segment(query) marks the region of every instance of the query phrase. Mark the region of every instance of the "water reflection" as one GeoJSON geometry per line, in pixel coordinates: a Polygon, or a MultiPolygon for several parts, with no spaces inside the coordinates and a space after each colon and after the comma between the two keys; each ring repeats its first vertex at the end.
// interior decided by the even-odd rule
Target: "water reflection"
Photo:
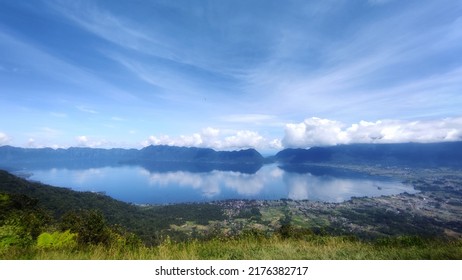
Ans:
{"type": "Polygon", "coordinates": [[[288,198],[296,200],[309,200],[331,202],[342,202],[353,197],[362,197],[366,196],[371,197],[383,195],[390,195],[405,192],[412,192],[412,188],[395,181],[382,180],[378,180],[343,178],[339,178],[328,176],[315,176],[311,174],[284,173],[284,182],[288,190],[288,198]]]}
{"type": "Polygon", "coordinates": [[[229,171],[242,173],[247,174],[255,174],[260,170],[263,165],[260,163],[236,164],[228,163],[212,163],[190,162],[150,162],[139,162],[137,165],[142,167],[148,171],[153,173],[162,172],[160,173],[169,172],[184,171],[192,173],[204,173],[216,171],[229,171]]]}
{"type": "Polygon", "coordinates": [[[149,178],[149,185],[157,188],[164,187],[178,186],[195,189],[202,193],[206,197],[211,198],[219,196],[225,188],[234,192],[242,196],[248,196],[257,195],[261,192],[265,185],[264,176],[253,174],[247,174],[236,172],[232,172],[214,171],[206,173],[193,173],[180,171],[176,172],[158,173],[152,173],[145,171],[141,171],[149,178]]]}
{"type": "Polygon", "coordinates": [[[405,192],[412,193],[416,191],[411,186],[405,185],[395,180],[369,176],[359,173],[354,173],[344,170],[314,167],[310,169],[306,167],[279,167],[275,165],[266,165],[253,173],[230,171],[214,170],[205,172],[178,170],[172,170],[163,168],[157,169],[152,166],[148,169],[140,166],[125,166],[82,169],[78,170],[53,168],[46,170],[30,170],[34,174],[31,179],[54,185],[68,187],[81,191],[87,191],[104,192],[117,199],[128,202],[157,204],[162,203],[196,202],[229,199],[255,199],[268,200],[286,198],[297,200],[311,200],[331,202],[341,202],[354,197],[389,195],[405,192]]]}

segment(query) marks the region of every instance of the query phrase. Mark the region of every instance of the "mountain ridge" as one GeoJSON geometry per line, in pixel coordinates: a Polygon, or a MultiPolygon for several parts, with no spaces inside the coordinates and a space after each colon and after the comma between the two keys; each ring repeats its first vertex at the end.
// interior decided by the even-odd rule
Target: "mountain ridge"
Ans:
{"type": "Polygon", "coordinates": [[[353,144],[324,147],[315,147],[308,149],[295,149],[291,148],[282,150],[275,155],[274,160],[279,163],[284,164],[330,163],[345,164],[358,163],[405,166],[427,166],[431,167],[438,166],[462,166],[462,141],[456,142],[420,143],[369,144],[353,144]]]}
{"type": "Polygon", "coordinates": [[[233,151],[217,151],[208,148],[182,147],[161,145],[155,146],[151,145],[140,149],[127,149],[117,148],[109,149],[78,147],[73,147],[66,149],[38,148],[23,148],[8,146],[0,146],[0,167],[16,168],[33,167],[46,167],[61,166],[73,168],[86,167],[93,167],[114,166],[122,164],[126,164],[130,165],[134,164],[151,166],[162,164],[210,164],[212,169],[235,170],[240,170],[235,165],[250,166],[249,170],[258,170],[264,162],[264,158],[259,152],[254,149],[248,149],[233,151]]]}
{"type": "Polygon", "coordinates": [[[255,149],[246,149],[231,151],[217,151],[210,148],[168,146],[164,145],[152,145],[139,149],[133,149],[113,148],[109,149],[80,147],[73,147],[66,149],[38,148],[24,148],[5,146],[0,146],[0,166],[20,167],[24,165],[34,165],[42,167],[49,167],[59,163],[70,166],[77,166],[81,164],[99,166],[126,164],[135,164],[154,167],[163,165],[170,166],[166,169],[172,169],[175,164],[203,165],[195,168],[199,170],[208,170],[205,165],[215,165],[214,169],[233,170],[240,170],[235,166],[253,166],[248,170],[258,170],[263,164],[276,162],[283,165],[296,164],[330,163],[341,164],[364,163],[368,164],[414,166],[462,166],[462,141],[456,142],[422,143],[363,144],[349,144],[320,147],[313,147],[308,149],[294,148],[288,148],[278,152],[274,156],[264,157],[255,149]]]}

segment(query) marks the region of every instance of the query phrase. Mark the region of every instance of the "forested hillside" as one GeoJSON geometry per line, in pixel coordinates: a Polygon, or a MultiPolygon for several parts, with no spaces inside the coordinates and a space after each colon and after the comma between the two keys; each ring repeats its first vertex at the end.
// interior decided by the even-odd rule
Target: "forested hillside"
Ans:
{"type": "Polygon", "coordinates": [[[199,224],[206,224],[211,220],[222,220],[223,216],[221,208],[210,204],[184,204],[146,207],[142,207],[129,204],[113,199],[103,194],[88,192],[77,192],[64,188],[54,187],[24,180],[4,171],[0,171],[0,193],[14,197],[23,196],[34,202],[35,207],[47,214],[49,218],[56,221],[60,221],[65,214],[91,210],[102,214],[108,225],[118,225],[140,237],[147,244],[156,244],[163,238],[159,235],[162,230],[169,229],[170,225],[175,224],[181,225],[186,221],[193,221],[199,224]]]}

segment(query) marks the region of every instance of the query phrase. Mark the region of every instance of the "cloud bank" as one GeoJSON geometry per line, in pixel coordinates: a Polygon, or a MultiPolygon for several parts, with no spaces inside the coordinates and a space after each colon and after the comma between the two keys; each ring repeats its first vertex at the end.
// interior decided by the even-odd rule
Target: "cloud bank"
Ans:
{"type": "Polygon", "coordinates": [[[286,148],[307,148],[317,146],[330,146],[342,144],[367,143],[402,143],[413,142],[424,143],[458,141],[462,141],[462,117],[420,121],[392,120],[393,119],[378,120],[374,122],[362,121],[348,125],[339,121],[314,117],[305,119],[302,123],[289,123],[285,125],[283,139],[270,139],[263,136],[258,132],[249,130],[227,131],[209,127],[204,129],[200,132],[189,135],[182,135],[178,137],[172,137],[167,135],[151,136],[142,142],[142,146],[155,145],[161,145],[195,147],[210,148],[217,150],[233,150],[249,148],[254,148],[258,150],[280,150],[286,148]]]}
{"type": "Polygon", "coordinates": [[[76,136],[77,147],[99,148],[111,148],[124,146],[120,144],[118,145],[112,142],[106,140],[93,137],[85,136],[86,135],[76,136]]]}
{"type": "Polygon", "coordinates": [[[454,118],[447,118],[439,120],[415,121],[391,120],[381,120],[374,122],[362,121],[348,126],[338,121],[313,117],[306,119],[301,123],[290,123],[286,125],[284,138],[282,140],[282,145],[286,148],[306,148],[316,146],[328,146],[340,144],[365,143],[393,143],[416,142],[423,143],[453,141],[462,141],[462,117],[454,118]]]}
{"type": "MultiPolygon", "coordinates": [[[[308,118],[299,123],[288,123],[284,125],[283,138],[270,138],[263,136],[264,131],[218,129],[210,127],[204,128],[199,132],[186,135],[175,136],[167,135],[152,135],[143,141],[138,143],[139,146],[160,145],[190,147],[211,148],[215,150],[235,150],[253,148],[260,151],[267,152],[281,150],[285,148],[307,148],[317,146],[330,146],[342,144],[367,143],[405,143],[409,142],[424,143],[458,141],[462,141],[462,117],[458,117],[430,120],[422,120],[416,121],[387,119],[374,121],[361,121],[357,123],[349,124],[334,120],[315,117],[308,118]]],[[[126,147],[133,147],[133,144],[125,143],[119,143],[96,137],[81,135],[74,138],[76,146],[80,147],[103,148],[126,147]]],[[[6,134],[0,131],[0,146],[10,144],[11,138],[6,134]]],[[[32,148],[45,147],[36,143],[35,138],[29,138],[26,146],[32,148]]]]}
{"type": "Polygon", "coordinates": [[[182,135],[178,137],[173,137],[166,135],[156,136],[152,135],[146,140],[142,142],[142,146],[155,145],[183,146],[190,147],[195,147],[210,148],[218,150],[230,150],[251,148],[260,149],[276,149],[281,148],[279,139],[267,139],[257,132],[248,130],[228,131],[224,131],[209,127],[204,129],[199,133],[195,133],[191,135],[182,135]]]}

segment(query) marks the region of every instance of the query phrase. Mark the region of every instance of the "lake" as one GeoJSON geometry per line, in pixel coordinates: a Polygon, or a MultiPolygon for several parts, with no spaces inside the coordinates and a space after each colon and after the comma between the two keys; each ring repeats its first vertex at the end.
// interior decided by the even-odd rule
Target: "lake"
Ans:
{"type": "Polygon", "coordinates": [[[265,165],[255,172],[251,173],[232,171],[215,170],[206,172],[182,170],[159,170],[137,166],[112,166],[80,169],[58,168],[35,169],[27,170],[31,175],[28,179],[56,186],[65,187],[78,191],[102,192],[118,200],[136,204],[163,204],[189,202],[201,202],[231,199],[246,199],[269,200],[282,199],[307,200],[329,202],[342,202],[355,197],[370,197],[403,193],[415,193],[414,188],[399,181],[388,178],[374,176],[338,169],[319,167],[279,167],[275,164],[265,165]]]}

